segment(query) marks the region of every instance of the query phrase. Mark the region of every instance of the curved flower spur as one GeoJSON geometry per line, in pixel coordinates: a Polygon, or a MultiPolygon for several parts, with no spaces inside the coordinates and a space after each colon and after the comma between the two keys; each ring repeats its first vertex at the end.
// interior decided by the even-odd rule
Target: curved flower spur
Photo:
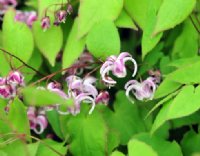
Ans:
{"type": "Polygon", "coordinates": [[[109,75],[109,72],[112,71],[112,74],[119,78],[124,78],[127,74],[125,63],[128,61],[131,61],[134,65],[134,70],[132,76],[133,78],[136,74],[137,70],[137,64],[136,62],[128,52],[122,52],[118,57],[113,55],[107,58],[107,59],[103,65],[102,66],[100,70],[100,72],[102,79],[109,88],[114,86],[116,83],[116,81],[112,79],[109,75]]]}

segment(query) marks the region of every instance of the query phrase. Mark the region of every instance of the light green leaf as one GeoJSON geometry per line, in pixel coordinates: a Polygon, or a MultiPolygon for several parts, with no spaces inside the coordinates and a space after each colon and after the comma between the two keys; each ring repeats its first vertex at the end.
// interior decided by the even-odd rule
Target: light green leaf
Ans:
{"type": "Polygon", "coordinates": [[[51,110],[53,111],[47,111],[46,114],[48,120],[52,128],[56,134],[56,135],[62,139],[63,139],[63,134],[62,134],[60,125],[59,116],[58,112],[55,110],[51,110]]]}
{"type": "MultiPolygon", "coordinates": [[[[30,28],[24,23],[15,21],[15,11],[11,9],[7,11],[4,17],[3,24],[3,48],[12,54],[18,57],[22,60],[27,63],[31,56],[33,51],[34,45],[33,37],[30,28]]],[[[18,67],[23,64],[13,58],[14,66],[18,67]]],[[[8,57],[9,58],[11,57],[6,54],[8,57]]]]}
{"type": "Polygon", "coordinates": [[[107,20],[114,21],[119,15],[122,9],[123,5],[123,0],[83,0],[81,2],[80,0],[79,14],[79,23],[79,37],[86,35],[95,24],[104,21],[102,20],[107,20]]]}
{"type": "Polygon", "coordinates": [[[62,97],[55,93],[51,92],[47,90],[37,89],[34,87],[27,87],[25,88],[21,91],[23,95],[25,103],[28,105],[39,106],[45,106],[58,104],[62,104],[66,106],[72,105],[70,104],[72,103],[68,103],[70,102],[66,100],[62,98],[62,97]]]}
{"type": "Polygon", "coordinates": [[[63,36],[61,27],[57,27],[53,26],[49,28],[49,29],[44,32],[42,28],[41,29],[40,21],[33,23],[33,33],[35,40],[36,44],[38,48],[41,52],[48,60],[53,67],[55,64],[55,59],[60,50],[61,50],[63,42],[63,36]]]}
{"type": "Polygon", "coordinates": [[[134,138],[132,139],[138,139],[136,140],[141,141],[145,143],[151,147],[152,147],[152,148],[158,155],[159,156],[168,156],[172,154],[173,152],[173,156],[182,156],[181,148],[179,146],[175,141],[171,142],[165,140],[156,136],[151,135],[148,133],[141,133],[132,137],[134,138]]]}
{"type": "Polygon", "coordinates": [[[187,66],[191,64],[191,63],[195,63],[200,61],[200,57],[198,56],[194,56],[196,57],[186,58],[177,59],[171,62],[168,66],[172,66],[178,68],[182,68],[183,66],[187,66]]]}
{"type": "Polygon", "coordinates": [[[15,98],[15,100],[13,102],[10,106],[10,110],[8,114],[8,119],[11,123],[12,125],[12,129],[18,132],[19,133],[23,133],[27,135],[31,135],[30,134],[29,119],[28,121],[26,110],[24,104],[17,98],[15,98]]]}
{"type": "Polygon", "coordinates": [[[80,114],[72,118],[71,119],[68,124],[69,134],[71,135],[72,141],[70,145],[70,151],[71,151],[73,155],[82,156],[104,156],[105,154],[105,150],[107,141],[106,138],[107,132],[107,128],[103,119],[100,113],[95,110],[91,115],[86,115],[84,114],[88,112],[88,110],[84,110],[82,109],[80,114]]]}
{"type": "Polygon", "coordinates": [[[118,151],[114,151],[111,155],[112,156],[126,156],[124,154],[118,151]]]}
{"type": "Polygon", "coordinates": [[[180,88],[182,84],[177,82],[175,82],[167,78],[159,85],[159,86],[155,93],[155,94],[154,98],[156,99],[161,98],[175,91],[179,88],[180,88]]]}
{"type": "Polygon", "coordinates": [[[197,0],[164,0],[160,8],[157,16],[157,20],[154,31],[154,35],[165,30],[167,30],[174,27],[179,24],[185,19],[187,18],[187,17],[192,11],[195,5],[196,1],[197,0]]]}
{"type": "Polygon", "coordinates": [[[199,35],[192,23],[189,19],[184,22],[182,33],[178,36],[178,37],[175,42],[174,45],[172,52],[172,57],[177,58],[184,58],[197,56],[198,52],[198,43],[199,35]]]}
{"type": "Polygon", "coordinates": [[[171,73],[167,76],[168,79],[179,83],[186,84],[193,84],[200,83],[200,76],[199,72],[200,66],[200,61],[196,62],[192,63],[194,62],[192,62],[186,66],[184,66],[175,71],[171,73]]]}
{"type": "Polygon", "coordinates": [[[198,86],[195,90],[193,86],[189,85],[190,86],[185,86],[175,98],[164,105],[163,109],[162,107],[156,118],[152,128],[152,133],[164,123],[165,121],[182,117],[187,116],[197,111],[200,107],[199,99],[200,93],[200,86],[198,86]]]}
{"type": "Polygon", "coordinates": [[[131,136],[140,132],[144,132],[145,131],[145,127],[144,122],[139,113],[137,106],[133,104],[129,101],[125,95],[125,93],[121,91],[117,93],[116,99],[114,103],[114,113],[109,110],[110,109],[105,109],[105,112],[103,112],[104,117],[107,122],[109,128],[119,133],[120,140],[120,144],[126,145],[129,140],[131,136]]]}
{"type": "Polygon", "coordinates": [[[80,56],[84,49],[85,45],[85,38],[83,38],[79,39],[78,36],[78,20],[76,19],[69,34],[69,36],[67,40],[63,55],[63,68],[66,68],[73,64],[78,58],[80,56]]]}
{"type": "Polygon", "coordinates": [[[38,153],[34,156],[51,156],[66,155],[67,151],[67,147],[65,147],[63,143],[58,142],[48,139],[44,140],[42,141],[44,142],[40,142],[37,152],[38,153]]]}
{"type": "Polygon", "coordinates": [[[135,139],[133,139],[129,141],[128,146],[128,155],[131,156],[146,156],[144,155],[153,156],[158,156],[158,155],[150,146],[143,142],[135,139]]]}
{"type": "Polygon", "coordinates": [[[146,16],[148,5],[148,0],[124,0],[124,6],[126,10],[130,15],[136,22],[142,30],[144,28],[146,21],[146,16]]]}
{"type": "Polygon", "coordinates": [[[137,26],[135,24],[131,18],[127,13],[125,10],[122,10],[120,15],[119,16],[115,21],[115,25],[118,27],[123,28],[132,28],[130,29],[138,30],[137,26]]]}
{"type": "Polygon", "coordinates": [[[160,4],[160,1],[158,0],[152,0],[148,2],[147,15],[148,19],[147,17],[146,22],[143,30],[142,43],[142,56],[143,60],[144,58],[148,52],[149,52],[154,48],[161,38],[162,37],[162,33],[159,34],[155,36],[152,36],[153,30],[154,30],[154,26],[156,21],[156,15],[157,11],[159,8],[158,1],[160,4]]]}
{"type": "Polygon", "coordinates": [[[89,33],[87,37],[86,43],[89,50],[94,56],[98,58],[105,59],[109,56],[112,55],[117,55],[120,51],[120,40],[118,32],[113,22],[107,21],[103,21],[103,22],[96,24],[89,33]]]}
{"type": "Polygon", "coordinates": [[[36,142],[34,143],[28,144],[27,147],[29,156],[36,156],[36,155],[40,142],[36,142]]]}

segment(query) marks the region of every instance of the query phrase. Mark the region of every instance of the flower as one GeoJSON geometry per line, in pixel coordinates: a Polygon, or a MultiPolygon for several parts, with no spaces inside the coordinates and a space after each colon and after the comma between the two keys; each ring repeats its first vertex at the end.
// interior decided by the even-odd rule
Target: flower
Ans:
{"type": "Polygon", "coordinates": [[[15,0],[0,0],[0,15],[3,15],[8,8],[11,7],[16,7],[17,5],[17,1],[15,0]]]}
{"type": "Polygon", "coordinates": [[[8,84],[15,86],[23,86],[24,84],[24,76],[18,71],[11,71],[7,77],[6,80],[8,84]]]}
{"type": "Polygon", "coordinates": [[[59,23],[65,23],[67,14],[67,11],[63,10],[59,10],[58,12],[57,10],[56,17],[57,20],[55,20],[59,23]]]}
{"type": "Polygon", "coordinates": [[[134,70],[132,76],[133,78],[136,74],[137,70],[137,64],[136,62],[128,52],[122,52],[118,57],[113,55],[107,58],[107,59],[100,69],[100,73],[102,77],[102,80],[110,87],[114,86],[116,83],[116,81],[112,79],[112,78],[108,76],[110,71],[112,71],[112,74],[119,78],[122,78],[126,76],[127,74],[127,73],[126,69],[125,64],[127,61],[131,61],[134,65],[134,70]]]}
{"type": "Polygon", "coordinates": [[[73,12],[73,8],[71,4],[68,4],[67,7],[67,12],[69,15],[73,12]]]}
{"type": "Polygon", "coordinates": [[[154,70],[149,70],[148,73],[153,79],[154,83],[159,84],[161,81],[161,72],[159,70],[153,71],[154,70]]]}
{"type": "Polygon", "coordinates": [[[136,80],[131,80],[127,82],[125,86],[126,91],[126,95],[130,100],[130,96],[129,95],[131,90],[133,94],[136,98],[137,99],[142,101],[145,100],[152,100],[157,86],[156,85],[154,82],[152,77],[147,78],[145,81],[144,81],[140,83],[136,80]]]}
{"type": "Polygon", "coordinates": [[[0,85],[0,97],[5,99],[9,99],[15,96],[16,92],[15,88],[14,88],[10,85],[5,85],[7,84],[3,85],[0,85]]]}
{"type": "Polygon", "coordinates": [[[41,22],[41,26],[44,31],[46,31],[50,26],[50,20],[49,16],[44,16],[46,17],[42,18],[41,22]]]}
{"type": "Polygon", "coordinates": [[[16,11],[15,20],[21,22],[22,22],[26,24],[31,28],[33,23],[33,22],[37,20],[37,15],[35,11],[18,11],[20,10],[16,11]]]}
{"type": "Polygon", "coordinates": [[[106,105],[108,104],[110,97],[108,92],[107,91],[103,91],[99,93],[95,100],[96,103],[102,103],[106,105]]]}
{"type": "Polygon", "coordinates": [[[27,111],[27,115],[29,120],[30,125],[30,129],[32,129],[36,134],[40,134],[44,132],[44,131],[47,127],[48,126],[48,122],[45,116],[45,112],[43,110],[37,111],[35,107],[29,107],[27,111]]]}

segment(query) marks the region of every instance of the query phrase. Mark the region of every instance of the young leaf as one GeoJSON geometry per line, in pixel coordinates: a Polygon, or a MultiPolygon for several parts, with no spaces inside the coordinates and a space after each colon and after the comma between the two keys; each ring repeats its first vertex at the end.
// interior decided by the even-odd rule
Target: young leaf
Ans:
{"type": "Polygon", "coordinates": [[[13,130],[15,130],[19,133],[23,133],[27,135],[31,135],[30,134],[29,119],[28,121],[26,110],[24,104],[17,98],[15,98],[13,102],[10,106],[10,110],[8,114],[8,120],[11,122],[13,130]]]}
{"type": "Polygon", "coordinates": [[[181,58],[194,57],[198,55],[198,43],[199,35],[192,23],[189,19],[184,22],[182,33],[178,37],[175,42],[174,45],[172,52],[172,57],[177,58],[181,58]]]}
{"type": "Polygon", "coordinates": [[[171,73],[167,76],[167,78],[173,81],[184,84],[193,84],[200,83],[200,76],[199,72],[200,66],[200,61],[196,61],[198,62],[191,62],[188,66],[184,66],[181,68],[171,73]]]}
{"type": "MultiPolygon", "coordinates": [[[[107,128],[103,119],[100,113],[96,111],[95,111],[90,115],[86,116],[84,111],[85,106],[82,110],[81,108],[81,112],[78,116],[72,117],[68,124],[69,135],[70,134],[72,138],[72,141],[70,145],[70,151],[71,151],[73,155],[82,156],[94,156],[92,155],[99,156],[103,156],[105,155],[105,151],[107,140],[106,141],[107,128]]],[[[86,112],[88,111],[87,109],[86,112]]]]}
{"type": "Polygon", "coordinates": [[[78,21],[79,25],[79,37],[82,37],[87,34],[90,30],[95,24],[100,22],[103,20],[107,20],[114,21],[119,15],[122,9],[123,5],[123,0],[83,0],[81,1],[80,2],[79,13],[79,17],[78,21]]]}
{"type": "Polygon", "coordinates": [[[58,104],[62,104],[68,106],[70,105],[69,101],[64,99],[57,94],[49,91],[47,90],[37,89],[34,87],[27,87],[23,89],[22,92],[24,99],[25,103],[29,105],[38,106],[45,106],[58,104]]]}
{"type": "Polygon", "coordinates": [[[126,156],[124,154],[118,151],[114,151],[111,155],[112,156],[126,156]]]}
{"type": "Polygon", "coordinates": [[[142,156],[146,155],[151,156],[158,156],[157,152],[152,149],[152,147],[151,147],[145,143],[141,141],[134,139],[133,139],[129,141],[128,146],[128,155],[131,156],[142,156]]]}
{"type": "Polygon", "coordinates": [[[180,88],[182,84],[177,82],[175,82],[167,78],[159,85],[159,86],[157,90],[156,91],[154,98],[156,99],[161,98],[175,91],[179,88],[180,88]]]}
{"type": "MultiPolygon", "coordinates": [[[[22,60],[27,63],[30,58],[31,58],[34,46],[34,43],[32,34],[30,28],[24,23],[15,21],[15,11],[11,9],[7,11],[4,17],[3,24],[3,48],[12,54],[18,57],[22,60]]],[[[18,61],[19,60],[13,59],[14,65],[17,67],[23,64],[18,61]]],[[[7,57],[10,58],[10,56],[7,57]]]]}
{"type": "Polygon", "coordinates": [[[62,134],[60,125],[59,116],[58,112],[55,110],[51,110],[53,111],[47,111],[46,114],[48,121],[50,124],[52,128],[56,134],[59,138],[63,139],[63,134],[62,134]]]}
{"type": "Polygon", "coordinates": [[[61,49],[62,48],[63,40],[62,29],[59,27],[57,27],[53,26],[46,31],[44,32],[42,28],[41,29],[40,21],[33,23],[33,33],[35,40],[37,46],[43,55],[48,59],[49,63],[53,66],[55,65],[55,60],[57,55],[61,49]]]}
{"type": "Polygon", "coordinates": [[[140,133],[140,134],[133,136],[133,139],[146,143],[146,145],[149,145],[158,155],[159,156],[168,156],[172,154],[173,152],[173,156],[182,156],[181,148],[179,146],[175,141],[171,142],[165,140],[156,136],[153,136],[148,133],[140,133]]]}
{"type": "Polygon", "coordinates": [[[154,35],[165,30],[167,30],[174,27],[179,24],[185,19],[187,18],[187,17],[192,11],[196,3],[196,0],[164,0],[159,10],[157,17],[157,19],[154,31],[154,35]]]}
{"type": "Polygon", "coordinates": [[[144,58],[148,52],[149,52],[154,48],[161,38],[162,37],[162,33],[159,34],[155,36],[152,36],[153,31],[156,20],[156,15],[158,8],[159,10],[158,0],[152,0],[148,2],[147,15],[148,19],[147,17],[146,22],[143,30],[142,43],[142,56],[143,60],[144,58]]]}
{"type": "Polygon", "coordinates": [[[115,25],[118,27],[123,28],[132,28],[130,29],[138,30],[137,26],[135,24],[131,18],[127,13],[125,10],[122,10],[120,15],[119,16],[115,21],[115,25]]]}
{"type": "Polygon", "coordinates": [[[174,99],[172,102],[172,100],[165,104],[163,108],[162,107],[156,118],[152,128],[152,133],[164,123],[165,121],[182,117],[187,116],[197,111],[200,107],[199,99],[200,93],[200,86],[198,86],[194,91],[194,87],[190,85],[184,87],[180,92],[174,99]]]}
{"type": "Polygon", "coordinates": [[[85,38],[83,38],[79,39],[78,36],[78,21],[76,18],[75,20],[71,30],[69,34],[69,36],[67,40],[63,55],[63,68],[66,68],[73,64],[75,61],[80,56],[84,49],[85,45],[85,38]]]}
{"type": "Polygon", "coordinates": [[[120,51],[120,40],[118,32],[113,22],[109,21],[103,21],[95,25],[89,33],[87,37],[86,43],[89,50],[94,56],[98,58],[105,59],[109,56],[112,55],[117,55],[120,51]]]}

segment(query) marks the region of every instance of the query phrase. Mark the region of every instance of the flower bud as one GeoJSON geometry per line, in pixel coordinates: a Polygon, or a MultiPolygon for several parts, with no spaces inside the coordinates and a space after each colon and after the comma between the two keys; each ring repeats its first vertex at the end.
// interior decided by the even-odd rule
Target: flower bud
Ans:
{"type": "Polygon", "coordinates": [[[50,26],[50,20],[49,16],[44,16],[46,17],[42,18],[41,22],[41,26],[44,31],[46,31],[50,26]]]}

